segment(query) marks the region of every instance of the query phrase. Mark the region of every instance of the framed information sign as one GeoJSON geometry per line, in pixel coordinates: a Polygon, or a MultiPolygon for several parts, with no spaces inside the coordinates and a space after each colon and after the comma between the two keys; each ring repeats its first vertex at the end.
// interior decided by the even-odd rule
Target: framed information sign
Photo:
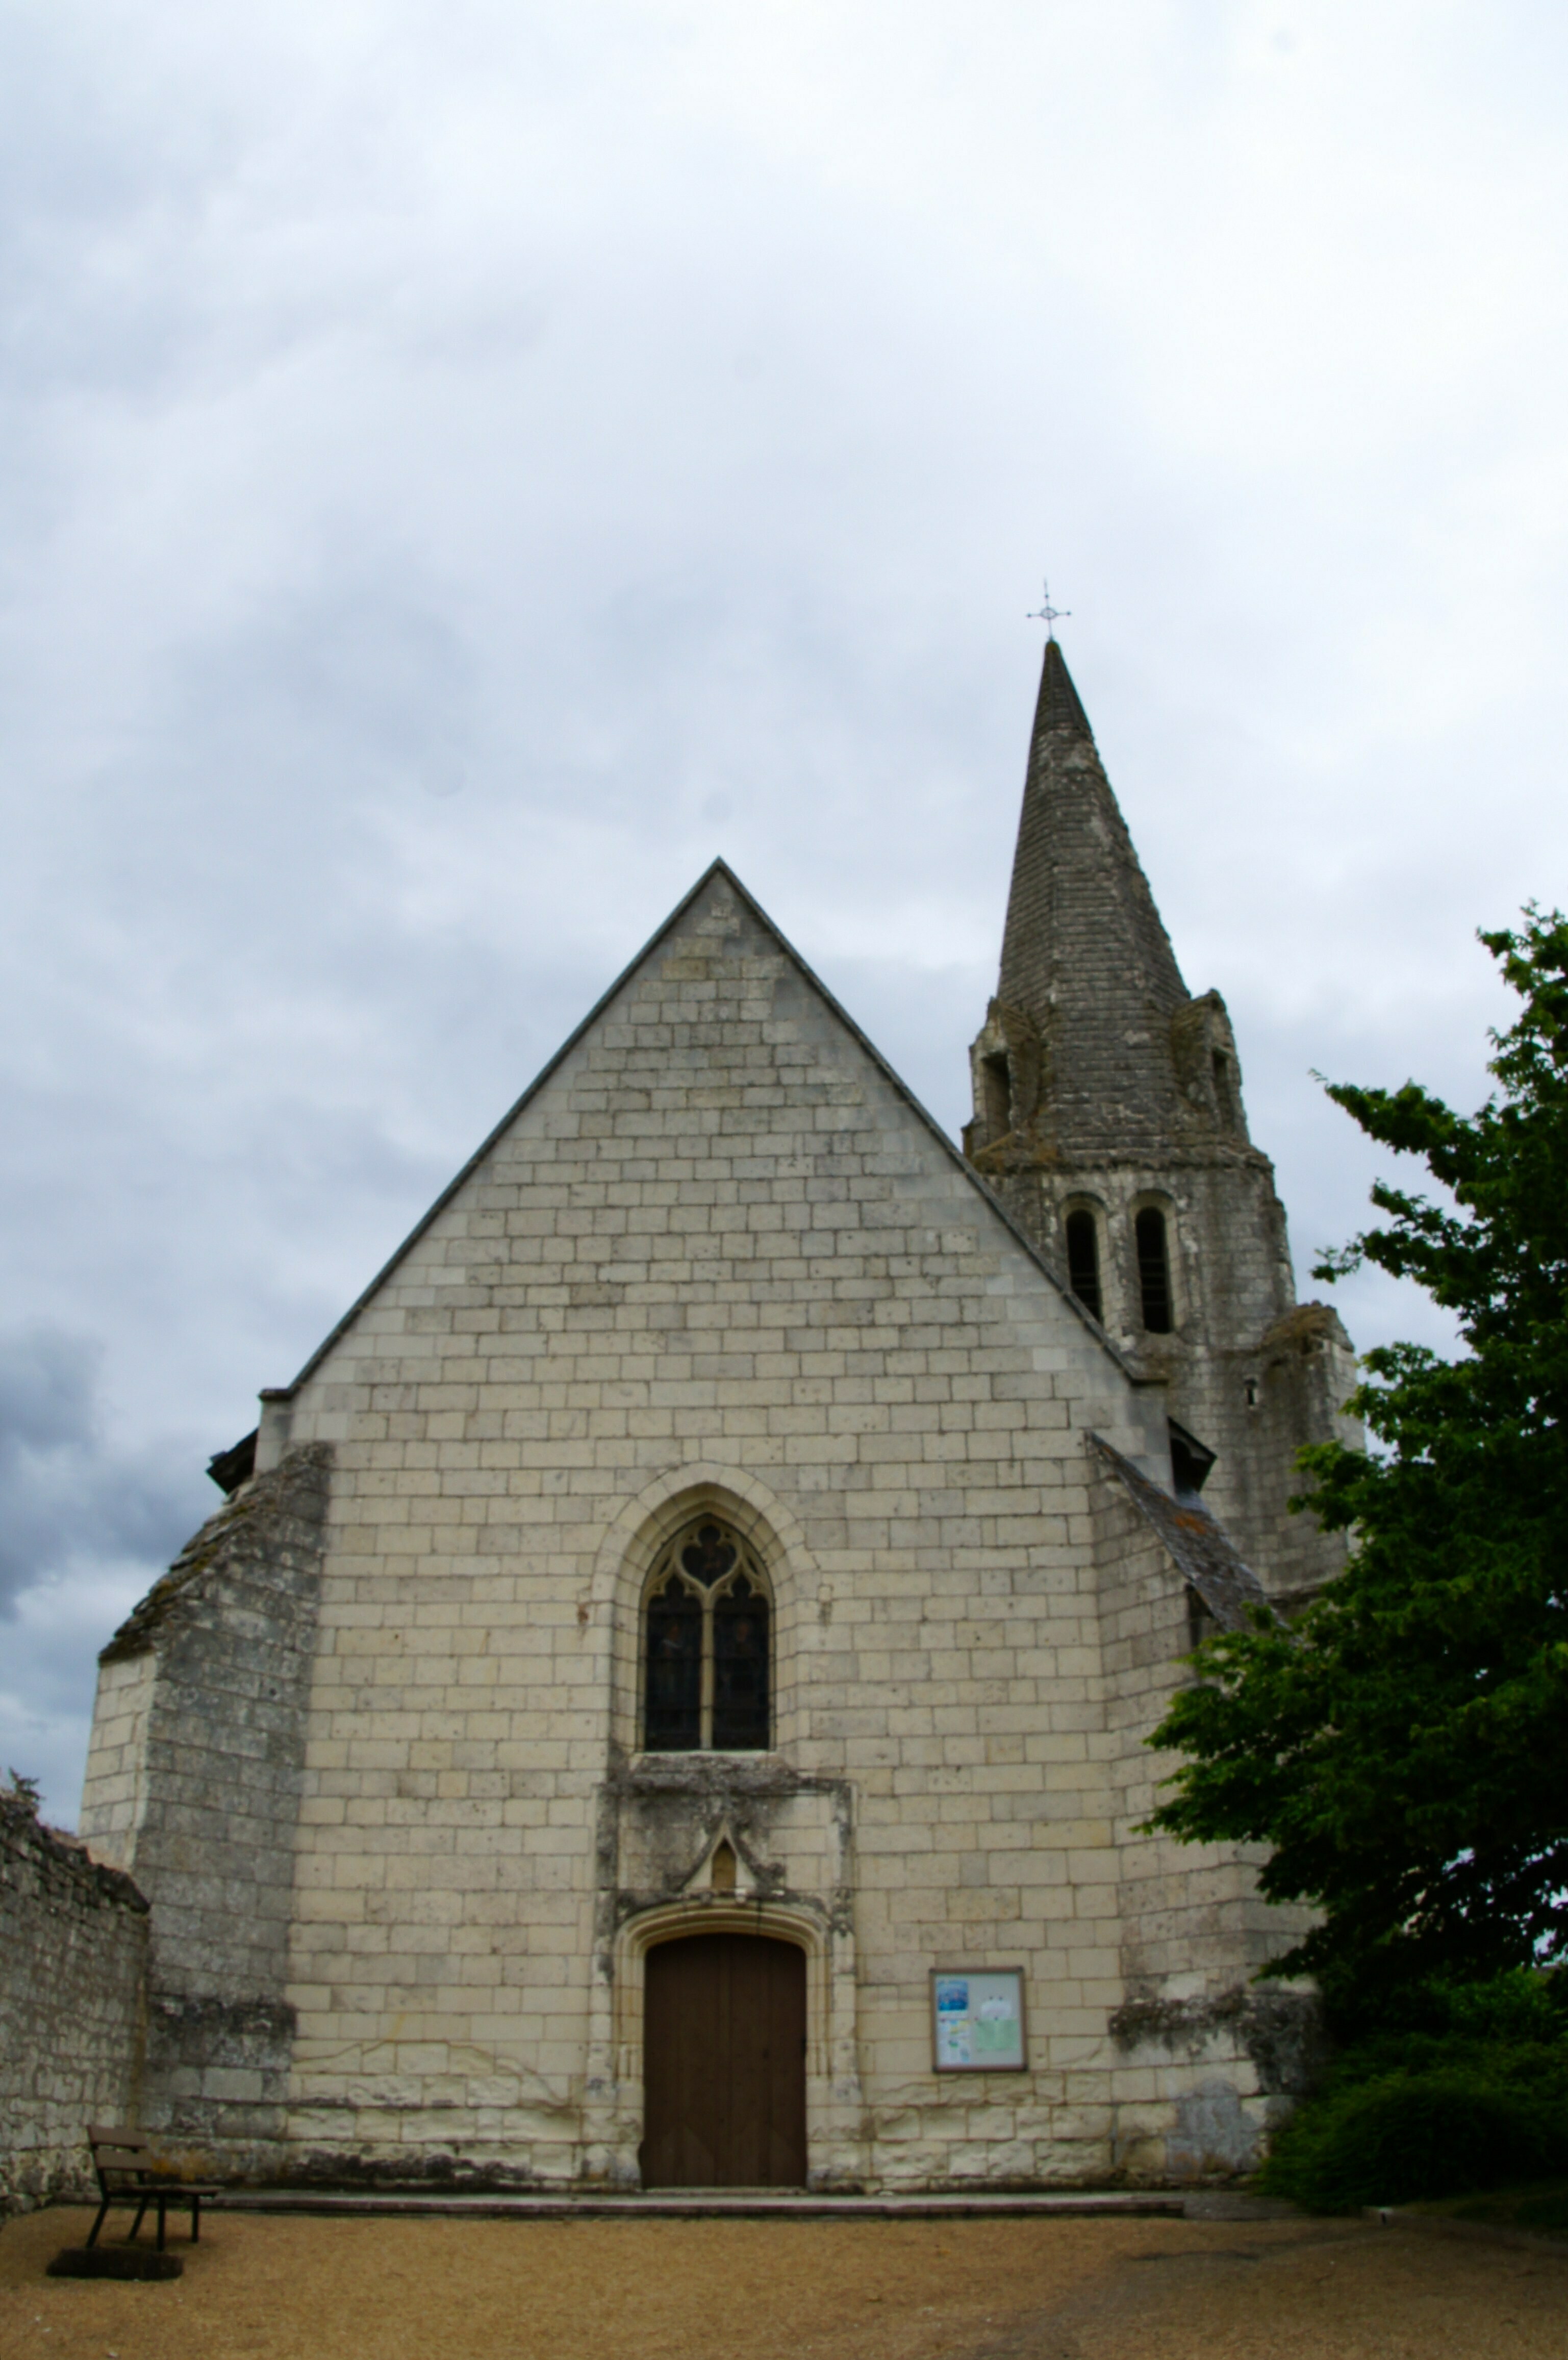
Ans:
{"type": "Polygon", "coordinates": [[[1019,2070],[1027,2069],[1023,1973],[1019,1969],[990,1971],[934,1970],[931,1976],[933,2062],[937,2072],[1019,2070]]]}

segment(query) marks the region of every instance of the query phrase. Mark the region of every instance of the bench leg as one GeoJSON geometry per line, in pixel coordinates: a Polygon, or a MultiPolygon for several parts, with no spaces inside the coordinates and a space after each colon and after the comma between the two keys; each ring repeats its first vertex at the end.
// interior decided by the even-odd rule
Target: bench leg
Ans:
{"type": "Polygon", "coordinates": [[[134,2241],[137,2234],[150,2199],[145,2196],[138,2206],[132,2227],[127,2236],[127,2242],[134,2241]]]}
{"type": "Polygon", "coordinates": [[[199,2196],[193,2195],[191,2199],[191,2235],[192,2244],[199,2241],[200,2226],[200,2211],[201,2200],[199,2196]]]}
{"type": "Polygon", "coordinates": [[[86,2242],[87,2247],[92,2248],[95,2244],[110,2206],[106,2199],[101,2205],[86,2242]]]}
{"type": "Polygon", "coordinates": [[[157,2199],[158,2219],[157,2249],[160,2253],[165,2250],[166,2241],[166,2213],[167,2199],[160,2193],[157,2199]]]}

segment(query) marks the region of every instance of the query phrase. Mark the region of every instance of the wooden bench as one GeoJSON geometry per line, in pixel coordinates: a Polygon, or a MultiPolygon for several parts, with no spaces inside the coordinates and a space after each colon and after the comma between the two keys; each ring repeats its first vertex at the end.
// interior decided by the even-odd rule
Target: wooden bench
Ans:
{"type": "Polygon", "coordinates": [[[111,2205],[136,2203],[137,2211],[126,2242],[136,2238],[148,2207],[156,2207],[158,2222],[157,2248],[165,2248],[167,2209],[190,2207],[191,2242],[198,2242],[201,2200],[222,2193],[218,2184],[183,2180],[154,2160],[151,2143],[144,2133],[124,2126],[90,2125],[88,2137],[102,2201],[86,2245],[93,2246],[111,2205]]]}

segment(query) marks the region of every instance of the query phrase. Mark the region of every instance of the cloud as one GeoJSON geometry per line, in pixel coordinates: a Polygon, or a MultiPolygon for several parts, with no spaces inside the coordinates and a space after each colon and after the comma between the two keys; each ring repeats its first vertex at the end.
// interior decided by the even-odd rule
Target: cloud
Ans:
{"type": "Polygon", "coordinates": [[[93,1433],[93,1401],[100,1352],[89,1340],[42,1328],[0,1336],[0,1467],[24,1453],[51,1452],[89,1442],[93,1433]]]}
{"type": "Polygon", "coordinates": [[[125,1456],[106,1444],[101,1427],[97,1382],[103,1349],[95,1340],[41,1325],[0,1334],[0,1611],[14,1612],[21,1594],[57,1580],[84,1562],[129,1561],[155,1568],[165,1563],[191,1529],[192,1506],[199,1495],[190,1470],[178,1465],[172,1445],[159,1454],[125,1456]]]}
{"type": "Polygon", "coordinates": [[[0,1739],[5,1764],[41,1779],[46,1808],[56,1819],[74,1818],[93,1693],[95,1651],[218,1497],[208,1485],[204,1499],[189,1447],[172,1439],[132,1452],[117,1449],[104,1436],[100,1392],[103,1346],[93,1337],[38,1324],[0,1333],[0,1623],[5,1633],[0,1688],[0,1739]]]}
{"type": "Polygon", "coordinates": [[[39,1784],[44,1817],[52,1825],[69,1828],[76,1824],[94,1696],[96,1651],[147,1588],[145,1568],[111,1564],[82,1566],[19,1595],[14,1613],[0,1624],[0,1768],[16,1769],[39,1784]]]}
{"type": "MultiPolygon", "coordinates": [[[[1050,572],[1078,680],[1190,983],[1224,989],[1236,1024],[1255,1135],[1278,1154],[1299,1258],[1359,1227],[1373,1162],[1308,1071],[1399,1082],[1412,1071],[1472,1105],[1500,996],[1471,930],[1564,891],[1568,683],[1553,656],[1568,620],[1568,164],[1555,107],[1568,27],[1542,0],[1472,12],[1329,1],[1298,16],[1209,0],[1006,0],[964,20],[932,1],[595,0],[559,12],[491,0],[287,0],[245,16],[181,0],[21,0],[0,32],[0,1278],[20,1391],[0,1458],[15,1644],[33,1649],[61,1765],[118,1601],[215,1498],[200,1468],[254,1422],[256,1388],[287,1380],[511,1099],[716,851],[723,852],[949,1129],[963,1121],[967,1049],[992,986],[1038,660],[1038,580],[1050,572]]],[[[1421,1327],[1421,1303],[1365,1285],[1347,1308],[1361,1339],[1421,1327]]]]}

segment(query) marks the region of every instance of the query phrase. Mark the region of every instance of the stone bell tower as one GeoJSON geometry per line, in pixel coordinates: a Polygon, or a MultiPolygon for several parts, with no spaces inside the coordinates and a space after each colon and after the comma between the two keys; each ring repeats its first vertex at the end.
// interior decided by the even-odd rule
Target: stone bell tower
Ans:
{"type": "Polygon", "coordinates": [[[1189,994],[1057,641],[1046,641],[996,994],[972,1053],[975,1117],[964,1131],[964,1152],[1135,1365],[1167,1382],[1176,1489],[1197,1488],[1274,1596],[1305,1592],[1340,1567],[1345,1543],[1285,1505],[1304,1486],[1293,1460],[1303,1443],[1357,1431],[1340,1411],[1355,1382],[1354,1353],[1336,1312],[1321,1303],[1297,1304],[1282,1207],[1269,1161],[1248,1137],[1235,1039],[1219,993],[1189,994]]]}

